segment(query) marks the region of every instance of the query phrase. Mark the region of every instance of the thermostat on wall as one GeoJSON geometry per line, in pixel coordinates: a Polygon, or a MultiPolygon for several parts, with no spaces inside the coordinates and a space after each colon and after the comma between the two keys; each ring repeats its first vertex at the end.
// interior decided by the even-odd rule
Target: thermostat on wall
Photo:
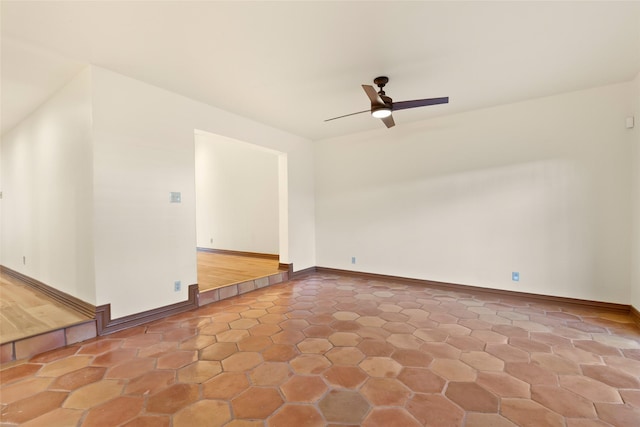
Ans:
{"type": "Polygon", "coordinates": [[[630,129],[634,128],[634,116],[631,116],[626,118],[626,128],[628,129],[630,129]]]}

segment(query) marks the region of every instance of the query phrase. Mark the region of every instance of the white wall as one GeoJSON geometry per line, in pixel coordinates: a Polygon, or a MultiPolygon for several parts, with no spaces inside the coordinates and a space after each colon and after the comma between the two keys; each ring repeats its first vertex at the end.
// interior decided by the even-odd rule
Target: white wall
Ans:
{"type": "Polygon", "coordinates": [[[380,130],[316,142],[316,206],[317,262],[320,266],[560,296],[628,303],[630,285],[631,169],[631,138],[624,125],[632,90],[631,83],[605,87],[403,125],[401,111],[395,114],[397,126],[387,130],[380,124],[380,130]],[[520,272],[520,282],[511,282],[511,272],[520,272]]]}
{"type": "Polygon", "coordinates": [[[636,77],[633,83],[633,94],[634,100],[631,113],[635,119],[635,126],[633,131],[628,131],[635,137],[633,142],[634,148],[632,159],[633,179],[633,192],[632,196],[633,210],[633,248],[631,256],[632,275],[631,290],[631,304],[638,310],[640,310],[640,72],[636,77]]]}
{"type": "Polygon", "coordinates": [[[285,250],[280,250],[281,262],[292,262],[296,271],[315,265],[313,162],[313,151],[310,141],[209,106],[98,67],[93,67],[94,88],[94,164],[96,283],[98,304],[111,303],[114,318],[169,304],[186,299],[186,285],[196,283],[196,228],[194,146],[194,130],[198,129],[286,153],[288,182],[287,243],[285,250]],[[170,191],[182,191],[182,204],[169,204],[170,191]],[[173,284],[178,279],[184,284],[182,292],[173,292],[173,284]]]}
{"type": "Polygon", "coordinates": [[[90,303],[95,303],[94,271],[92,237],[92,170],[90,70],[86,69],[18,125],[2,136],[2,201],[1,264],[90,303]]]}
{"type": "Polygon", "coordinates": [[[279,222],[278,211],[279,207],[278,190],[278,153],[232,139],[196,131],[195,141],[196,210],[197,247],[272,254],[278,254],[279,250],[278,232],[279,222]]]}
{"type": "Polygon", "coordinates": [[[3,145],[2,141],[2,137],[0,135],[0,265],[2,265],[3,260],[2,253],[2,249],[4,245],[2,237],[3,233],[2,231],[3,227],[3,202],[2,198],[3,180],[2,175],[3,177],[2,170],[2,149],[3,145]]]}

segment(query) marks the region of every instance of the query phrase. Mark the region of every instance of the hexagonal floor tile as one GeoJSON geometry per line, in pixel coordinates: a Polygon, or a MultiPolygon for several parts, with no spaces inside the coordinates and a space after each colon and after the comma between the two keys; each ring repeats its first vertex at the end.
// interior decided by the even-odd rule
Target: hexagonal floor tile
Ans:
{"type": "Polygon", "coordinates": [[[287,401],[294,402],[305,402],[309,403],[317,401],[326,391],[328,389],[325,383],[317,376],[293,376],[280,387],[287,401]]]}
{"type": "Polygon", "coordinates": [[[277,389],[271,388],[251,387],[232,399],[231,403],[234,413],[237,418],[250,419],[265,419],[272,414],[284,403],[277,389]]]}
{"type": "Polygon", "coordinates": [[[403,407],[412,392],[401,382],[394,378],[370,378],[360,390],[361,394],[367,398],[373,405],[386,406],[398,406],[403,407]]]}
{"type": "Polygon", "coordinates": [[[64,402],[63,407],[77,409],[87,409],[99,405],[120,395],[124,386],[123,381],[114,379],[112,380],[103,380],[92,383],[76,390],[70,394],[64,402]]]}
{"type": "Polygon", "coordinates": [[[203,383],[203,397],[211,399],[220,399],[229,400],[243,391],[249,388],[250,385],[244,372],[224,372],[203,383]]]}
{"type": "Polygon", "coordinates": [[[292,374],[287,363],[277,362],[266,362],[261,364],[248,373],[249,377],[253,384],[257,386],[275,386],[281,384],[289,378],[292,374]]]}
{"type": "Polygon", "coordinates": [[[464,412],[450,401],[443,396],[438,394],[416,394],[406,405],[406,410],[424,426],[438,427],[443,426],[458,426],[462,424],[464,412]]]}
{"type": "Polygon", "coordinates": [[[222,360],[237,352],[238,350],[236,343],[224,342],[219,342],[211,345],[203,349],[200,354],[200,359],[205,360],[221,361],[222,360]]]}
{"type": "Polygon", "coordinates": [[[334,313],[333,312],[333,317],[337,320],[354,320],[360,317],[357,313],[346,311],[338,311],[334,313]]]}
{"type": "Polygon", "coordinates": [[[216,361],[197,361],[178,370],[178,381],[188,383],[202,383],[212,378],[222,372],[222,367],[220,362],[216,361]]]}
{"type": "Polygon", "coordinates": [[[151,371],[140,376],[132,380],[130,380],[125,389],[125,394],[136,395],[143,395],[147,394],[152,395],[156,393],[160,390],[167,387],[175,382],[175,373],[172,371],[151,371]]]}
{"type": "Polygon", "coordinates": [[[593,419],[597,417],[593,403],[582,397],[566,389],[555,386],[543,386],[535,385],[531,387],[531,398],[544,406],[565,417],[572,418],[586,418],[593,419]]]}
{"type": "Polygon", "coordinates": [[[534,363],[507,363],[505,366],[505,372],[529,384],[548,385],[553,385],[557,384],[557,375],[534,363]]]}
{"type": "Polygon", "coordinates": [[[368,357],[358,365],[368,374],[373,377],[395,377],[401,372],[402,366],[398,362],[388,357],[368,357]]]}
{"type": "Polygon", "coordinates": [[[366,356],[377,357],[391,356],[391,354],[395,351],[395,347],[385,341],[381,340],[371,339],[365,339],[358,344],[357,348],[363,352],[366,356]]]}
{"type": "Polygon", "coordinates": [[[281,331],[281,328],[277,324],[269,323],[261,323],[249,329],[250,336],[258,336],[269,337],[281,331]]]}
{"type": "Polygon", "coordinates": [[[366,381],[367,377],[366,373],[358,367],[354,366],[343,366],[335,365],[328,368],[323,374],[323,376],[327,381],[331,385],[338,387],[353,389],[357,388],[366,381]]]}
{"type": "Polygon", "coordinates": [[[493,413],[497,413],[499,405],[498,397],[491,393],[474,382],[450,382],[445,393],[446,397],[461,407],[466,411],[474,412],[493,413]]]}
{"type": "Polygon", "coordinates": [[[556,413],[533,401],[525,399],[520,399],[502,398],[500,414],[517,425],[543,425],[551,427],[564,427],[565,423],[563,417],[556,413]]]}
{"type": "Polygon", "coordinates": [[[387,323],[387,321],[377,316],[362,316],[354,320],[356,321],[356,322],[364,326],[368,326],[381,327],[387,323]]]}
{"type": "Polygon", "coordinates": [[[259,318],[267,314],[267,310],[261,309],[253,308],[240,313],[243,318],[248,318],[255,319],[259,318]]]}
{"type": "Polygon", "coordinates": [[[216,338],[219,343],[227,342],[230,343],[236,343],[249,336],[249,332],[245,329],[232,329],[216,334],[216,338]]]}
{"type": "Polygon", "coordinates": [[[258,321],[252,318],[242,318],[229,323],[229,327],[232,329],[249,329],[259,324],[258,321]]]}
{"type": "Polygon", "coordinates": [[[614,426],[636,426],[640,421],[640,408],[638,408],[628,404],[623,405],[604,403],[594,403],[600,419],[614,426]]]}
{"type": "Polygon", "coordinates": [[[177,383],[149,397],[146,406],[147,411],[152,413],[171,414],[197,401],[199,393],[197,384],[189,384],[177,383]]]}
{"type": "Polygon", "coordinates": [[[335,332],[328,337],[328,339],[334,346],[341,347],[353,347],[358,345],[361,340],[362,342],[362,337],[355,333],[349,332],[335,332]]]}
{"type": "Polygon", "coordinates": [[[67,393],[60,391],[42,391],[28,398],[20,399],[2,407],[1,417],[2,423],[20,424],[38,417],[59,407],[64,402],[67,397],[67,393]]]}
{"type": "Polygon", "coordinates": [[[386,340],[391,344],[396,347],[402,349],[418,349],[424,342],[420,339],[412,334],[391,334],[386,340]]]}
{"type": "Polygon", "coordinates": [[[135,417],[142,409],[144,401],[142,397],[136,397],[120,396],[102,405],[90,409],[82,425],[90,427],[94,427],[109,425],[119,425],[135,417]]]}
{"type": "Polygon", "coordinates": [[[300,319],[290,319],[277,324],[284,330],[292,330],[299,331],[303,330],[309,326],[309,324],[306,320],[300,319]]]}
{"type": "Polygon", "coordinates": [[[303,354],[296,357],[289,362],[294,371],[299,374],[318,374],[325,370],[329,366],[331,365],[330,361],[325,357],[321,355],[311,354],[303,354]]]}
{"type": "Polygon", "coordinates": [[[443,390],[446,380],[438,376],[428,369],[420,368],[404,368],[398,376],[398,380],[402,381],[407,387],[417,393],[439,393],[443,390]]]}
{"type": "Polygon", "coordinates": [[[325,356],[335,364],[346,365],[357,365],[365,358],[365,354],[357,348],[351,347],[335,347],[326,353],[325,356]]]}
{"type": "Polygon", "coordinates": [[[301,353],[307,353],[324,354],[333,347],[332,343],[328,340],[324,338],[307,338],[297,344],[297,347],[301,353]]]}
{"type": "Polygon", "coordinates": [[[274,415],[268,419],[267,426],[272,427],[288,427],[295,426],[322,427],[326,425],[321,415],[316,408],[310,405],[290,404],[286,404],[274,415]]]}
{"type": "Polygon", "coordinates": [[[569,375],[561,375],[559,378],[560,385],[565,388],[594,402],[623,403],[623,402],[617,389],[589,377],[569,375]]]}
{"type": "Polygon", "coordinates": [[[418,350],[408,349],[401,349],[396,351],[392,354],[391,358],[395,360],[402,365],[406,367],[428,367],[431,363],[433,359],[430,355],[424,352],[418,350]]]}
{"type": "Polygon", "coordinates": [[[280,344],[275,344],[270,346],[262,352],[263,359],[266,361],[273,361],[282,362],[289,361],[294,358],[299,354],[296,347],[292,345],[280,344]]]}
{"type": "Polygon", "coordinates": [[[482,351],[471,351],[461,353],[460,360],[479,371],[503,371],[504,367],[504,361],[496,357],[482,351]]]}
{"type": "Polygon", "coordinates": [[[474,381],[476,378],[476,371],[468,365],[458,360],[452,359],[434,359],[430,367],[433,372],[442,377],[451,381],[474,381]]]}
{"type": "Polygon", "coordinates": [[[244,338],[237,343],[238,349],[241,351],[259,352],[274,344],[268,336],[250,336],[244,338]]]}
{"type": "Polygon", "coordinates": [[[157,369],[177,369],[187,365],[193,362],[197,359],[197,351],[173,351],[158,358],[157,364],[156,365],[157,369]]]}
{"type": "Polygon", "coordinates": [[[79,369],[63,375],[57,378],[51,385],[51,389],[56,390],[62,390],[71,391],[102,379],[107,369],[104,367],[86,367],[79,369]]]}
{"type": "Polygon", "coordinates": [[[404,408],[374,408],[362,423],[362,427],[423,427],[412,415],[410,415],[404,408]]]}
{"type": "Polygon", "coordinates": [[[359,425],[367,412],[369,411],[370,407],[369,403],[356,391],[338,390],[331,390],[319,403],[318,405],[326,420],[332,422],[347,424],[354,424],[359,425]]]}
{"type": "Polygon", "coordinates": [[[295,330],[284,330],[276,334],[271,337],[272,341],[277,344],[284,344],[295,345],[304,340],[305,336],[301,331],[295,330]]]}
{"type": "Polygon", "coordinates": [[[169,427],[171,422],[171,417],[166,415],[139,415],[128,422],[122,425],[122,427],[169,427]]]}
{"type": "Polygon", "coordinates": [[[263,360],[259,352],[237,352],[222,361],[222,366],[225,371],[246,371],[260,364],[263,360]]]}
{"type": "Polygon", "coordinates": [[[212,426],[222,426],[231,419],[231,414],[228,402],[217,400],[200,400],[191,405],[184,408],[178,412],[173,417],[173,427],[212,426]]]}
{"type": "Polygon", "coordinates": [[[530,397],[530,384],[523,381],[503,372],[479,372],[477,378],[476,382],[484,388],[501,397],[528,398],[530,397]]]}

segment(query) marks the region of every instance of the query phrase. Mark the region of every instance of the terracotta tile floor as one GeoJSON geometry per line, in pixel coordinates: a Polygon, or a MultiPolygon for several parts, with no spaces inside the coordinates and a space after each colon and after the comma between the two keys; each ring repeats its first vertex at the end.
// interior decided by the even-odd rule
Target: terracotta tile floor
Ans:
{"type": "Polygon", "coordinates": [[[556,426],[561,427],[640,426],[640,332],[627,316],[555,304],[439,290],[424,287],[323,274],[315,274],[279,285],[262,289],[157,322],[33,357],[27,362],[1,371],[1,425],[52,426],[330,426],[347,425],[378,426],[556,426]]]}

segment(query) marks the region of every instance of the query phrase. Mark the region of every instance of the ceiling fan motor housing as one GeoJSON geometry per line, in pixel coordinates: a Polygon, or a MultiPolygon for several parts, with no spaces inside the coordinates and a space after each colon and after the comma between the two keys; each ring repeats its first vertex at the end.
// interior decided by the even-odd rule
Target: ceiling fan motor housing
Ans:
{"type": "Polygon", "coordinates": [[[391,115],[391,104],[387,105],[383,104],[372,104],[371,109],[371,115],[374,117],[378,118],[382,118],[387,117],[391,115]]]}

